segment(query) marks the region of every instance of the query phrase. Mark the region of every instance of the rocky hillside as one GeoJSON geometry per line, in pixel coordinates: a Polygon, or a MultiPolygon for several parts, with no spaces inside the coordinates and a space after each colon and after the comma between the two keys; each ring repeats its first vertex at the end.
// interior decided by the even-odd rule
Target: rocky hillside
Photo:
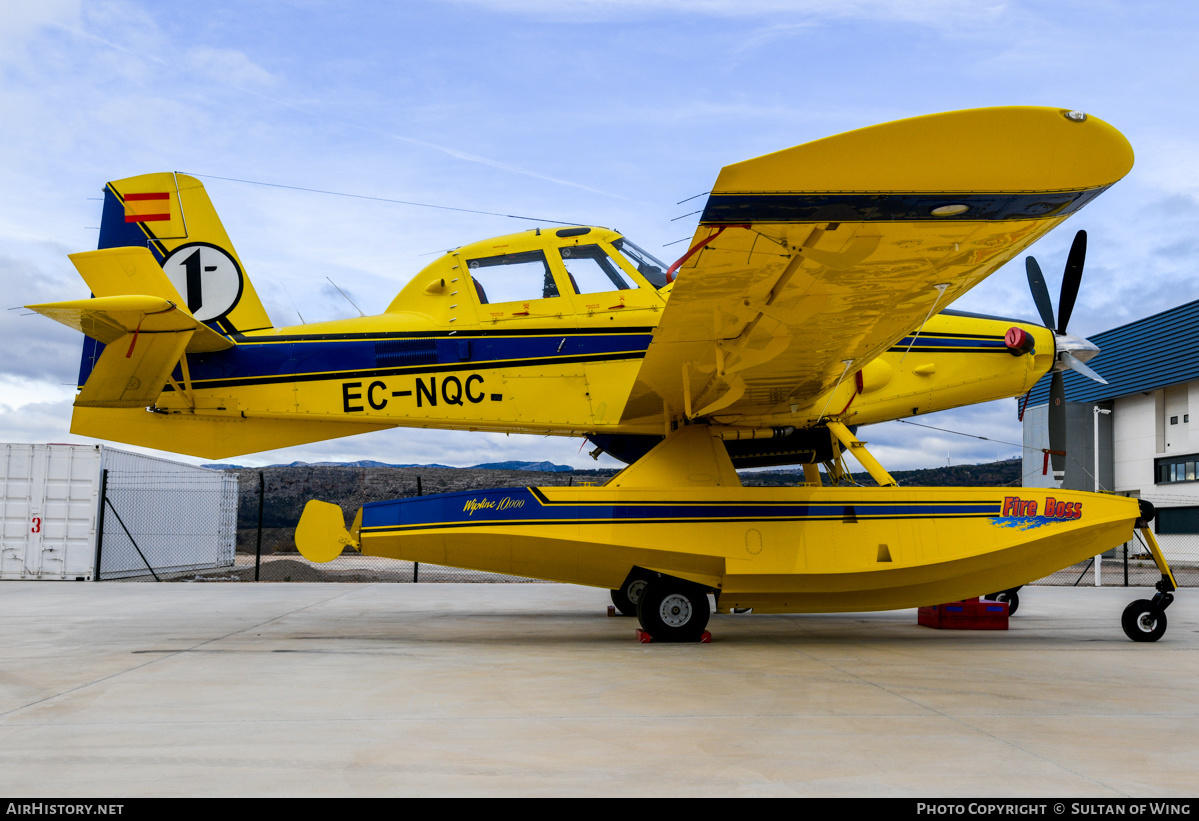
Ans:
{"type": "Polygon", "coordinates": [[[262,522],[266,552],[295,549],[291,545],[292,534],[307,501],[317,499],[340,505],[349,521],[360,506],[368,502],[431,494],[498,487],[559,486],[588,482],[600,484],[616,471],[563,471],[541,472],[524,469],[464,469],[426,466],[402,468],[316,465],[231,469],[239,478],[238,547],[253,550],[258,523],[259,473],[264,485],[262,522]]]}

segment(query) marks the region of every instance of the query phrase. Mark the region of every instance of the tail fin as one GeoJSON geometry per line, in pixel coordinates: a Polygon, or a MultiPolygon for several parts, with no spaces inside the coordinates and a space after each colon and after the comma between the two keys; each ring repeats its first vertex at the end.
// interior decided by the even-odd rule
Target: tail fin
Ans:
{"type": "Polygon", "coordinates": [[[148,247],[174,287],[192,316],[219,331],[232,334],[273,327],[201,182],[193,177],[175,173],[155,173],[109,182],[106,188],[98,248],[103,249],[133,246],[148,247]]]}
{"type": "MultiPolygon", "coordinates": [[[[101,293],[76,256],[72,257],[96,297],[128,294],[164,296],[187,310],[193,317],[219,332],[230,334],[265,328],[272,325],[201,182],[187,175],[165,172],[127,178],[106,184],[98,249],[147,248],[169,282],[165,287],[151,277],[107,277],[108,286],[101,293]],[[153,289],[147,289],[147,282],[154,282],[153,289]]],[[[103,353],[105,341],[89,337],[84,340],[77,385],[83,387],[103,353]]]]}
{"type": "Polygon", "coordinates": [[[91,299],[26,306],[86,334],[71,433],[209,458],[219,458],[384,429],[390,425],[247,416],[238,410],[238,397],[222,391],[201,392],[192,386],[187,354],[204,354],[234,348],[239,334],[272,326],[200,182],[187,176],[163,172],[112,182],[107,185],[98,250],[70,256],[92,293],[91,299]],[[169,411],[146,413],[168,387],[176,399],[169,411]]]}

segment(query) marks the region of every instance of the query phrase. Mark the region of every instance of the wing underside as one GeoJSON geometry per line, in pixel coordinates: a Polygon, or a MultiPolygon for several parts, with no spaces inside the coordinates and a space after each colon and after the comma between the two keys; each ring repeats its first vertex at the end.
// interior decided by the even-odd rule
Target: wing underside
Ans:
{"type": "Polygon", "coordinates": [[[625,420],[662,414],[706,418],[733,424],[766,424],[784,413],[796,424],[814,424],[824,413],[829,392],[1118,180],[1132,167],[1131,148],[1115,128],[1093,118],[1077,122],[1058,109],[1007,108],[957,112],[881,125],[823,140],[724,168],[710,196],[625,410],[625,420]]]}

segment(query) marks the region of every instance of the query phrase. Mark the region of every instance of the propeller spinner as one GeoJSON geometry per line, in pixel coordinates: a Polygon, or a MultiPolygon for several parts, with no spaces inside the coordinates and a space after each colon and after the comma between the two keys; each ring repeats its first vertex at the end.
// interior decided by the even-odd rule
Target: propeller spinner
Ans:
{"type": "Polygon", "coordinates": [[[1103,384],[1109,383],[1084,364],[1100,352],[1098,347],[1084,338],[1067,333],[1066,329],[1074,307],[1079,289],[1085,260],[1087,236],[1085,231],[1079,230],[1071,246],[1063,277],[1056,322],[1047,286],[1039,265],[1032,256],[1026,257],[1026,269],[1032,295],[1044,326],[1054,331],[1055,347],[1055,359],[1052,371],[1048,417],[1049,448],[1055,481],[1060,483],[1065,476],[1066,416],[1063,370],[1069,368],[1103,384]]]}

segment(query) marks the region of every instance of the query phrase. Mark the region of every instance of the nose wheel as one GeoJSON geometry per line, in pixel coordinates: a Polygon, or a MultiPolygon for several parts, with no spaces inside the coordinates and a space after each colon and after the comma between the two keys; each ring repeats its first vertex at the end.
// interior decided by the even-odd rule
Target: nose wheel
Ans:
{"type": "Polygon", "coordinates": [[[1161,580],[1155,585],[1157,593],[1151,600],[1137,600],[1129,604],[1123,612],[1121,622],[1125,634],[1135,642],[1155,642],[1163,636],[1167,628],[1166,610],[1174,600],[1173,593],[1177,588],[1172,572],[1149,526],[1155,515],[1153,505],[1140,499],[1141,515],[1136,524],[1142,539],[1162,574],[1161,580]]]}
{"type": "Polygon", "coordinates": [[[1160,589],[1165,585],[1158,583],[1159,592],[1150,600],[1136,600],[1129,604],[1123,612],[1121,622],[1125,634],[1135,642],[1155,642],[1163,636],[1167,628],[1167,618],[1164,610],[1173,602],[1172,592],[1160,589]]]}

